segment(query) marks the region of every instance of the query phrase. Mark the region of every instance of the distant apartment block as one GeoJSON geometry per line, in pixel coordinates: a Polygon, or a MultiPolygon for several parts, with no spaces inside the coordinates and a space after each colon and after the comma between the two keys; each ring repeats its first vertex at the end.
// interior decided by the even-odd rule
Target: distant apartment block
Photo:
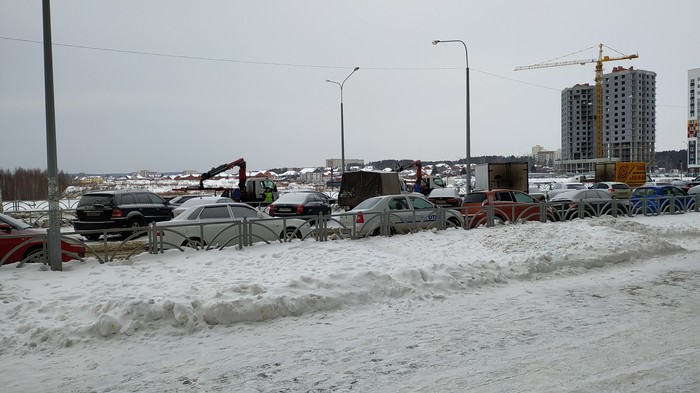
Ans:
{"type": "Polygon", "coordinates": [[[535,164],[538,165],[552,167],[554,166],[554,162],[561,159],[561,150],[559,149],[555,151],[547,150],[543,147],[539,145],[532,146],[531,155],[535,164]]]}
{"type": "Polygon", "coordinates": [[[656,72],[620,67],[614,67],[612,72],[603,75],[603,101],[602,136],[603,158],[597,159],[596,154],[597,138],[595,116],[596,101],[595,86],[588,84],[580,84],[563,90],[561,94],[561,121],[562,155],[560,164],[563,170],[573,172],[592,171],[596,161],[644,161],[650,166],[654,166],[656,123],[656,72]]]}
{"type": "Polygon", "coordinates": [[[687,135],[687,140],[688,168],[697,173],[700,168],[700,160],[698,157],[698,145],[700,141],[698,134],[698,125],[700,106],[700,68],[688,70],[688,112],[687,135]]]}

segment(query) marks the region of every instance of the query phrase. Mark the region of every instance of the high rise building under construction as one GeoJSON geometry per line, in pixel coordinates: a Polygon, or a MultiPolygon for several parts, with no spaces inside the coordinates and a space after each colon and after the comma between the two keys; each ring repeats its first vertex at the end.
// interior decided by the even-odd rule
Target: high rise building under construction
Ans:
{"type": "Polygon", "coordinates": [[[595,119],[597,99],[594,86],[587,84],[580,84],[563,90],[561,94],[561,111],[562,169],[568,172],[582,172],[593,171],[595,162],[608,161],[638,161],[647,163],[647,169],[654,166],[656,128],[656,72],[620,67],[614,67],[611,73],[604,74],[602,82],[602,121],[598,123],[602,128],[602,132],[597,132],[595,119]],[[597,157],[597,149],[599,142],[602,146],[602,157],[597,157]],[[602,142],[597,140],[598,136],[602,136],[602,142]]]}

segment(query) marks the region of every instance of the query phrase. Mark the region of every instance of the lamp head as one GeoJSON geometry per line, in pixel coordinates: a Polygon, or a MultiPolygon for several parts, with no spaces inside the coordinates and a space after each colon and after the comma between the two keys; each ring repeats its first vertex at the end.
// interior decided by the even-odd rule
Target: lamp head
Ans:
{"type": "Polygon", "coordinates": [[[440,40],[433,40],[432,43],[434,45],[438,45],[436,44],[440,43],[440,40]]]}
{"type": "Polygon", "coordinates": [[[354,68],[353,72],[354,72],[358,70],[359,70],[360,67],[358,66],[354,68]]]}

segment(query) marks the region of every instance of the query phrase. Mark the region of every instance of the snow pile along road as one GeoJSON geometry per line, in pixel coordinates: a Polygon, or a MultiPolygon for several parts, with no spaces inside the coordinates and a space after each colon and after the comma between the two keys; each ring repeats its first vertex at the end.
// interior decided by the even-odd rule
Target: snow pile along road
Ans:
{"type": "Polygon", "coordinates": [[[256,322],[401,298],[418,299],[442,299],[467,291],[479,291],[482,286],[557,276],[583,274],[591,268],[684,251],[681,241],[700,236],[699,224],[654,226],[645,224],[656,218],[621,219],[603,218],[562,223],[537,223],[471,230],[428,231],[404,236],[323,242],[309,241],[258,245],[242,250],[168,252],[158,255],[143,254],[128,260],[101,265],[93,260],[67,263],[63,273],[46,272],[44,266],[2,267],[3,280],[0,289],[0,311],[6,321],[2,326],[2,353],[27,350],[48,345],[72,346],[82,341],[98,340],[116,335],[137,336],[160,330],[175,334],[191,334],[213,325],[229,325],[241,322],[256,322]]]}

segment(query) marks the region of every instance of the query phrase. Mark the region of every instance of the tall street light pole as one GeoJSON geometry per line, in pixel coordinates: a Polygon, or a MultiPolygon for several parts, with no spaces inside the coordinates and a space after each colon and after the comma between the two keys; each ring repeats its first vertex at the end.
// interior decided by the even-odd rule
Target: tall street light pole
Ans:
{"type": "Polygon", "coordinates": [[[62,265],[60,237],[60,210],[58,192],[58,181],[55,115],[52,52],[51,26],[50,19],[50,0],[42,0],[44,63],[46,127],[47,147],[48,194],[49,204],[49,227],[47,233],[47,257],[52,271],[62,271],[62,265]]]}
{"type": "Polygon", "coordinates": [[[341,126],[341,161],[342,173],[346,172],[345,162],[344,139],[344,126],[343,103],[343,90],[344,84],[352,74],[359,70],[359,67],[355,67],[351,73],[344,79],[342,83],[326,79],[326,82],[336,84],[340,87],[340,104],[341,126]]]}
{"type": "Polygon", "coordinates": [[[466,166],[467,188],[467,193],[471,192],[471,172],[470,141],[470,122],[469,77],[468,52],[466,44],[461,40],[434,40],[431,44],[436,45],[440,43],[460,43],[464,46],[466,63],[466,166]]]}

